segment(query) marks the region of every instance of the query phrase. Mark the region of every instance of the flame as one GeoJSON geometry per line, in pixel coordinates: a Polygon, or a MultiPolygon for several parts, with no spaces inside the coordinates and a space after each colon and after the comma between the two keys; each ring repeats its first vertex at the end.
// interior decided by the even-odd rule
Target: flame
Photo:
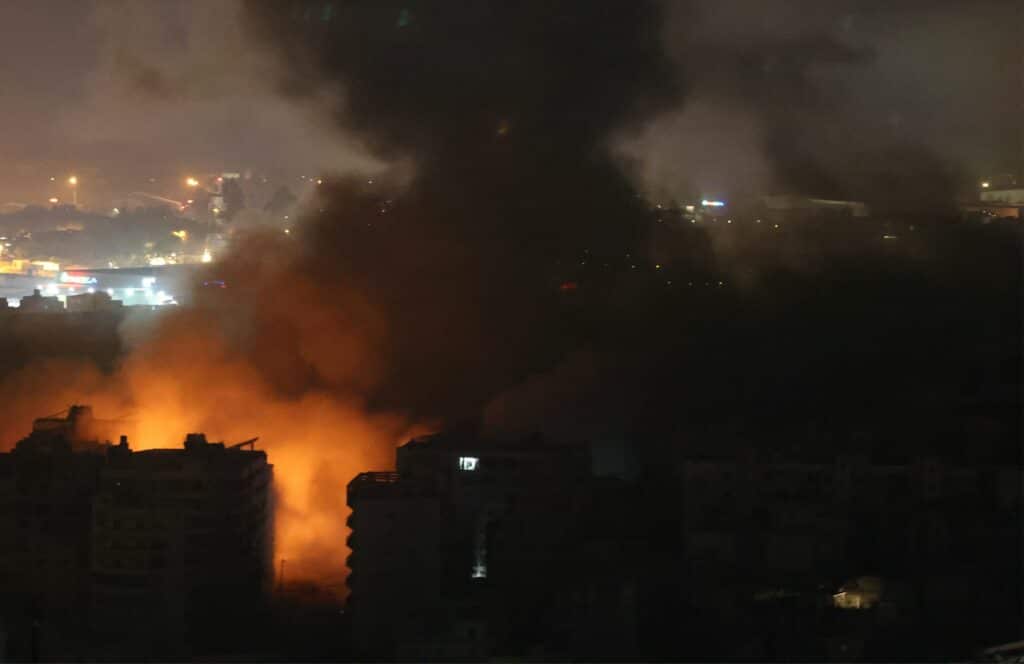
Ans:
{"type": "Polygon", "coordinates": [[[225,261],[226,277],[239,284],[228,310],[176,310],[162,314],[156,323],[142,314],[125,318],[120,333],[129,351],[115,370],[107,375],[88,362],[60,361],[36,362],[0,382],[0,445],[9,447],[31,430],[32,419],[58,411],[73,403],[89,403],[98,418],[123,418],[119,426],[133,449],[180,448],[187,432],[204,432],[209,439],[231,443],[259,436],[257,448],[265,450],[274,468],[277,503],[275,519],[275,562],[287,558],[288,579],[312,581],[342,591],[346,568],[346,485],[358,472],[392,467],[395,446],[408,438],[413,423],[401,415],[369,412],[363,401],[381,374],[381,357],[373,341],[384,334],[372,309],[353,294],[341,294],[339,286],[297,274],[289,255],[243,251],[225,261]],[[265,298],[272,288],[287,288],[288,296],[265,298]],[[247,279],[235,279],[231,269],[244,272],[247,279]]]}
{"type": "Polygon", "coordinates": [[[408,423],[401,417],[369,414],[357,400],[341,400],[332,394],[313,392],[291,401],[275,397],[245,364],[216,363],[207,358],[183,370],[133,357],[114,377],[107,377],[88,365],[63,361],[38,364],[6,380],[0,390],[7,412],[18,415],[1,430],[7,448],[31,429],[32,418],[55,412],[74,402],[91,403],[98,418],[115,417],[129,407],[131,414],[120,423],[119,431],[128,434],[132,449],[180,448],[186,432],[204,431],[210,439],[231,443],[258,436],[257,449],[265,450],[273,467],[278,506],[275,517],[275,560],[287,559],[288,579],[313,581],[339,589],[347,571],[345,567],[347,527],[346,485],[358,472],[392,466],[394,447],[410,435],[408,423]],[[71,377],[56,394],[47,388],[71,377]]]}

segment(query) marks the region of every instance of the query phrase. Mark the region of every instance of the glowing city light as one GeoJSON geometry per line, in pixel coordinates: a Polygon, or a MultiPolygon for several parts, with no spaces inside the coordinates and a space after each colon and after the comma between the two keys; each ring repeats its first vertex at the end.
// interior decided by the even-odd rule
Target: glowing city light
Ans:
{"type": "Polygon", "coordinates": [[[74,186],[78,184],[78,180],[77,176],[73,175],[68,178],[68,183],[72,186],[74,186]]]}
{"type": "Polygon", "coordinates": [[[212,262],[212,256],[209,250],[205,249],[200,260],[204,263],[208,263],[212,262]]]}
{"type": "Polygon", "coordinates": [[[97,283],[97,279],[86,275],[74,274],[70,274],[67,272],[62,272],[59,279],[63,283],[88,285],[97,283]]]}
{"type": "Polygon", "coordinates": [[[199,180],[193,177],[187,177],[186,180],[186,186],[194,188],[199,186],[199,180]]]}
{"type": "Polygon", "coordinates": [[[57,204],[59,203],[59,199],[55,197],[52,197],[48,199],[48,202],[51,204],[57,204]]]}
{"type": "Polygon", "coordinates": [[[726,202],[716,200],[702,200],[701,205],[705,207],[724,207],[726,202]]]}

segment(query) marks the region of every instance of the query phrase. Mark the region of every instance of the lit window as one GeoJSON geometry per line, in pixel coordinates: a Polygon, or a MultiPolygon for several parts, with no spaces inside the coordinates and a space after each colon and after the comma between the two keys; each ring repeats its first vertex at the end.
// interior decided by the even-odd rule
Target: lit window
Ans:
{"type": "Polygon", "coordinates": [[[477,471],[479,464],[479,458],[465,456],[459,458],[458,466],[461,471],[477,471]]]}

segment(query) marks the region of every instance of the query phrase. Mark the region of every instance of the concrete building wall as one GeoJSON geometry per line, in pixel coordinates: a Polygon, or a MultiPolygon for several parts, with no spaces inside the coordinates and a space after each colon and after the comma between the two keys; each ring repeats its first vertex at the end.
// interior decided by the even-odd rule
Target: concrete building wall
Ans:
{"type": "Polygon", "coordinates": [[[990,204],[1004,204],[1012,206],[1024,206],[1024,188],[1009,188],[1005,189],[991,189],[981,191],[980,198],[982,202],[990,204]]]}

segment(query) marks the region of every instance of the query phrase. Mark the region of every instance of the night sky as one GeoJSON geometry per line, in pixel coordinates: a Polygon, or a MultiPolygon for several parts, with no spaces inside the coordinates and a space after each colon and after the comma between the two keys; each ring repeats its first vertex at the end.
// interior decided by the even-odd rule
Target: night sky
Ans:
{"type": "MultiPolygon", "coordinates": [[[[183,172],[252,171],[290,178],[319,171],[369,172],[390,158],[414,156],[416,137],[397,134],[383,151],[380,129],[359,120],[360,104],[415,74],[414,87],[390,92],[404,103],[428,84],[437,98],[454,101],[443,80],[409,66],[384,78],[356,80],[352,62],[327,73],[315,62],[333,49],[308,41],[302,53],[282,57],[278,42],[295,30],[356,31],[359,47],[374,50],[382,72],[411,32],[446,66],[495,65],[494,56],[509,53],[508,37],[527,29],[486,3],[472,7],[377,3],[368,22],[344,2],[299,3],[273,35],[259,26],[263,3],[183,1],[72,2],[14,0],[0,6],[0,21],[7,28],[0,52],[5,65],[0,76],[6,121],[0,131],[3,160],[0,198],[36,203],[56,193],[47,178],[75,171],[86,174],[99,206],[109,195],[144,184],[156,193],[174,194],[183,172]],[[473,29],[472,36],[431,32],[452,18],[473,29]],[[490,56],[472,49],[486,43],[490,56]]],[[[935,159],[934,169],[967,179],[1012,167],[1021,150],[1020,6],[1014,1],[952,2],[788,2],[771,6],[735,0],[728,2],[674,2],[651,5],[642,32],[627,37],[602,33],[592,20],[636,12],[618,3],[565,4],[558,12],[564,34],[551,37],[601,45],[590,53],[569,48],[561,56],[590,58],[580,74],[601,82],[611,63],[627,59],[634,40],[663,56],[676,96],[668,106],[654,104],[593,129],[594,147],[626,157],[641,188],[662,197],[696,189],[729,193],[760,188],[858,194],[878,186],[858,163],[894,149],[914,160],[935,159]]],[[[541,49],[505,63],[517,76],[491,109],[463,100],[490,121],[528,112],[523,106],[543,90],[553,54],[541,49]]],[[[378,109],[382,122],[402,122],[398,109],[378,109]]],[[[639,101],[621,89],[623,106],[639,101]]],[[[656,73],[640,68],[637,84],[656,73]]],[[[607,109],[591,107],[591,114],[607,116],[607,109]]],[[[414,103],[407,109],[410,119],[420,108],[414,103]]]]}

